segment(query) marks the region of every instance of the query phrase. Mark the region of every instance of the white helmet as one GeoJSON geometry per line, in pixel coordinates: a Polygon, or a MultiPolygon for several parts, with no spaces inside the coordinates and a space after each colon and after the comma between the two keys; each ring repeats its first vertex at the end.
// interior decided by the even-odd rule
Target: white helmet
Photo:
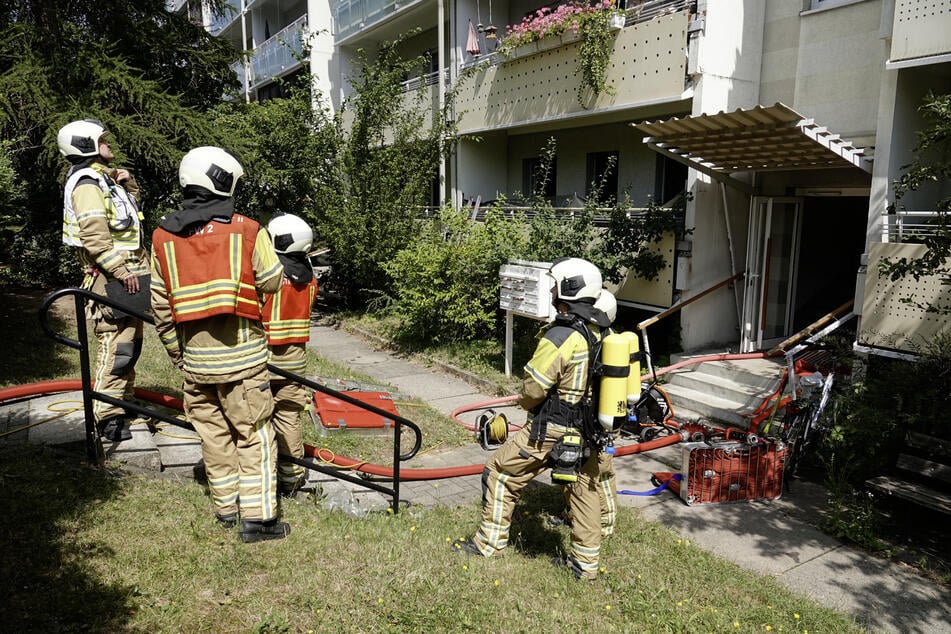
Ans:
{"type": "Polygon", "coordinates": [[[602,276],[597,267],[589,261],[578,258],[565,258],[555,260],[549,272],[556,284],[556,300],[570,302],[587,299],[591,302],[597,299],[602,288],[602,276]]]}
{"type": "Polygon", "coordinates": [[[272,218],[267,227],[272,239],[276,253],[284,254],[298,252],[305,253],[310,250],[313,240],[313,232],[310,226],[300,217],[290,214],[283,214],[272,218]]]}
{"type": "Polygon", "coordinates": [[[85,119],[71,122],[59,129],[57,136],[57,141],[60,152],[66,157],[90,157],[99,155],[99,139],[106,133],[106,129],[100,120],[85,119]]]}
{"type": "Polygon", "coordinates": [[[191,185],[201,187],[221,196],[232,197],[238,181],[244,173],[242,166],[235,157],[223,149],[218,147],[203,146],[190,150],[183,158],[180,164],[179,173],[180,184],[183,188],[191,185]]]}
{"type": "Polygon", "coordinates": [[[603,288],[593,306],[595,313],[594,322],[599,326],[604,327],[608,327],[615,321],[617,313],[617,302],[615,296],[608,290],[603,288]]]}

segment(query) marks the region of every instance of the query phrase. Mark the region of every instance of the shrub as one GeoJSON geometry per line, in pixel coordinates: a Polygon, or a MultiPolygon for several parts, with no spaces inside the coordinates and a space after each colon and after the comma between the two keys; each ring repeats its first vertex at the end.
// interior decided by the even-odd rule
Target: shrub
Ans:
{"type": "Polygon", "coordinates": [[[435,218],[423,224],[416,240],[396,255],[384,268],[393,281],[396,299],[391,311],[402,321],[398,333],[399,339],[443,343],[457,339],[473,340],[497,335],[499,324],[499,268],[510,259],[522,256],[525,240],[520,219],[506,219],[498,210],[489,209],[484,224],[467,219],[466,212],[443,208],[435,218]]]}

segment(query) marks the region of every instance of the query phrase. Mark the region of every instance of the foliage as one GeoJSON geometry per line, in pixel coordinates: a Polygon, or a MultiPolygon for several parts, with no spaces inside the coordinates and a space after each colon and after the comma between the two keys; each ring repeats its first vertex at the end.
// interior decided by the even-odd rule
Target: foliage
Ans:
{"type": "Polygon", "coordinates": [[[358,76],[350,79],[354,90],[345,107],[353,114],[349,127],[339,115],[334,121],[333,160],[321,165],[325,173],[318,188],[320,206],[316,211],[320,232],[332,248],[334,275],[347,281],[341,286],[349,291],[348,304],[365,304],[373,290],[386,296],[391,295],[392,285],[385,275],[384,266],[414,240],[420,209],[429,204],[432,188],[441,162],[450,150],[449,139],[455,128],[449,115],[453,94],[448,94],[444,110],[433,113],[429,87],[423,85],[414,93],[404,93],[402,81],[429,66],[425,56],[406,60],[397,53],[402,41],[416,33],[408,32],[395,41],[382,43],[374,58],[362,48],[357,54],[358,76]]]}
{"type": "Polygon", "coordinates": [[[581,43],[578,54],[577,73],[581,75],[581,81],[577,89],[577,97],[580,104],[587,107],[589,90],[594,100],[602,93],[614,95],[614,88],[606,85],[606,72],[611,60],[612,46],[615,35],[609,28],[611,18],[615,15],[623,15],[612,8],[610,0],[603,0],[604,10],[591,12],[581,25],[581,43]]]}
{"type": "Polygon", "coordinates": [[[56,133],[63,124],[78,118],[99,118],[116,135],[116,163],[131,168],[143,188],[143,206],[151,220],[162,213],[177,186],[173,174],[182,153],[196,145],[220,143],[221,137],[202,114],[237,84],[229,65],[238,56],[228,42],[215,38],[185,17],[167,13],[164,0],[118,0],[107,5],[49,0],[12,0],[0,8],[0,137],[13,141],[11,156],[14,170],[24,182],[29,204],[21,209],[17,222],[23,226],[12,248],[20,271],[35,283],[63,283],[59,267],[46,259],[57,254],[62,211],[60,183],[66,167],[56,147],[56,133]]]}
{"type": "Polygon", "coordinates": [[[666,265],[663,253],[651,249],[650,245],[657,243],[667,234],[672,232],[679,241],[693,231],[684,227],[686,204],[693,196],[688,192],[684,192],[674,199],[670,207],[661,207],[652,200],[648,200],[646,211],[633,213],[628,201],[622,201],[612,209],[609,224],[602,238],[602,249],[604,256],[602,267],[605,277],[616,283],[621,281],[624,270],[630,270],[639,277],[648,280],[655,280],[666,265]]]}
{"type": "MultiPolygon", "coordinates": [[[[913,162],[903,167],[905,171],[894,185],[895,202],[890,210],[904,208],[900,201],[906,194],[920,189],[939,187],[942,192],[951,178],[951,94],[936,95],[930,92],[921,108],[928,126],[918,133],[918,141],[913,162]]],[[[920,235],[911,236],[913,241],[923,243],[928,249],[923,257],[913,260],[905,258],[883,260],[880,270],[894,281],[911,274],[916,280],[923,276],[937,275],[943,278],[943,284],[951,284],[951,196],[945,195],[936,200],[934,210],[936,214],[929,222],[929,230],[920,235]]],[[[912,297],[906,297],[902,301],[936,313],[951,315],[951,306],[922,305],[912,297]]]]}
{"type": "Polygon", "coordinates": [[[498,210],[490,209],[482,223],[468,219],[466,212],[443,208],[435,218],[423,224],[416,240],[398,253],[384,268],[394,282],[396,300],[392,310],[402,321],[396,337],[438,344],[461,340],[473,340],[498,335],[499,268],[507,261],[520,255],[524,244],[519,220],[506,219],[498,210]]]}
{"type": "Polygon", "coordinates": [[[328,122],[329,116],[325,111],[314,109],[311,86],[305,81],[288,83],[287,97],[260,102],[223,104],[211,112],[213,126],[228,131],[231,142],[229,149],[239,157],[246,173],[236,192],[236,209],[259,220],[266,220],[276,212],[291,213],[316,223],[318,193],[328,165],[333,163],[333,154],[337,147],[333,125],[328,122]]]}

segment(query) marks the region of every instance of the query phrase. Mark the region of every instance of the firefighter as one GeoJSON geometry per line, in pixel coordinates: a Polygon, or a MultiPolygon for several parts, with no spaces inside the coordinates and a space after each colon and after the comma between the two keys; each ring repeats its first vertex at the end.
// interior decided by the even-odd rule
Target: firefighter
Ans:
{"type": "MultiPolygon", "coordinates": [[[[306,345],[310,338],[310,316],[317,294],[317,283],[307,255],[313,240],[313,231],[305,221],[295,215],[283,214],[273,218],[268,227],[278,258],[283,266],[284,274],[281,288],[274,294],[266,295],[262,313],[262,319],[269,346],[269,364],[302,376],[306,370],[306,345]]],[[[272,418],[279,454],[301,459],[304,453],[300,415],[308,401],[310,394],[301,384],[276,375],[271,375],[271,390],[274,396],[274,412],[272,418]]],[[[301,465],[278,458],[278,486],[281,496],[291,496],[303,484],[305,471],[301,465]]]]}
{"type": "Polygon", "coordinates": [[[253,220],[234,211],[233,193],[244,170],[236,158],[219,147],[198,147],[185,154],[178,171],[184,198],[182,209],[163,217],[153,233],[152,266],[156,272],[151,286],[152,306],[159,337],[176,366],[184,372],[184,410],[201,439],[204,466],[218,524],[232,529],[240,518],[240,539],[246,543],[283,538],[291,532],[288,524],[279,520],[276,474],[277,447],[270,417],[274,406],[267,368],[268,350],[260,313],[261,294],[278,292],[284,274],[267,231],[253,220]]]}
{"type": "Polygon", "coordinates": [[[455,541],[455,550],[488,557],[496,555],[508,545],[512,513],[523,488],[540,473],[552,466],[553,482],[564,484],[572,519],[570,551],[566,558],[557,557],[554,563],[567,566],[577,578],[591,580],[597,577],[601,537],[598,485],[599,477],[597,453],[585,450],[584,417],[590,415],[591,352],[602,336],[596,320],[600,311],[593,307],[602,290],[602,276],[597,267],[582,258],[563,258],[554,262],[550,270],[553,303],[557,311],[555,319],[543,332],[533,356],[526,366],[519,404],[529,412],[528,423],[497,451],[485,466],[482,478],[483,491],[482,518],[474,538],[455,541]]]}
{"type": "MultiPolygon", "coordinates": [[[[118,283],[131,295],[145,290],[149,268],[147,254],[142,245],[142,216],[138,208],[139,187],[129,171],[112,167],[114,153],[104,125],[99,120],[86,119],[70,122],[58,131],[57,140],[60,152],[71,164],[64,187],[64,215],[62,239],[65,244],[75,247],[84,275],[82,287],[104,297],[108,281],[118,283]]],[[[96,390],[117,399],[132,399],[136,363],[142,348],[143,322],[134,316],[115,314],[111,308],[95,302],[88,302],[87,315],[94,322],[94,331],[99,343],[94,384],[96,390]]],[[[125,413],[123,408],[95,400],[94,412],[100,436],[116,443],[132,438],[130,424],[134,417],[125,413]]]]}

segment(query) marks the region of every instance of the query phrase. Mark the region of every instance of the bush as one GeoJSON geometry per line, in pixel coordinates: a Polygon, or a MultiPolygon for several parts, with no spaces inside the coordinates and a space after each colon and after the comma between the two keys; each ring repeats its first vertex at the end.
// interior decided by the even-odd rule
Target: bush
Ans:
{"type": "Polygon", "coordinates": [[[458,339],[472,340],[496,336],[499,330],[499,269],[509,259],[522,257],[525,241],[522,220],[507,219],[497,210],[489,210],[484,223],[469,220],[465,212],[442,208],[436,218],[423,224],[416,240],[383,266],[393,282],[396,298],[391,310],[402,321],[396,337],[411,342],[443,343],[458,339]]]}

